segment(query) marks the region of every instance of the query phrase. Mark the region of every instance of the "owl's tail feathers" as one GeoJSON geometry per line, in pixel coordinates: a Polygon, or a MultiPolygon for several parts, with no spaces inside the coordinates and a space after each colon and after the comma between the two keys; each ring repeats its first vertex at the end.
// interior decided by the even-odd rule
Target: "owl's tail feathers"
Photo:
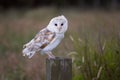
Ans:
{"type": "Polygon", "coordinates": [[[27,48],[24,48],[22,52],[23,54],[23,56],[28,56],[29,58],[33,58],[32,57],[36,52],[35,51],[31,51],[27,48]]]}

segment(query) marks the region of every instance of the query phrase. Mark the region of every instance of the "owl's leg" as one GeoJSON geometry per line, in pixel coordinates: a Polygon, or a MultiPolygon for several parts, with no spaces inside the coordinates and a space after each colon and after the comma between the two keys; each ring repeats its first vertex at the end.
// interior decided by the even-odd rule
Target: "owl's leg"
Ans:
{"type": "Polygon", "coordinates": [[[50,54],[54,59],[55,57],[52,53],[51,51],[50,54]]]}
{"type": "Polygon", "coordinates": [[[50,60],[51,59],[55,59],[55,57],[51,52],[47,52],[47,54],[50,60]]]}

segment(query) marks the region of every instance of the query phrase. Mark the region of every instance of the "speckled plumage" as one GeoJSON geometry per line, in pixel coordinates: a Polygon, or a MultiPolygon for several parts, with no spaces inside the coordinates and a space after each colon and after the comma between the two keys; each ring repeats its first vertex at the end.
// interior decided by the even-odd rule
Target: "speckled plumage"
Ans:
{"type": "Polygon", "coordinates": [[[36,52],[40,52],[42,54],[46,54],[50,57],[48,58],[55,58],[55,57],[52,53],[51,51],[56,47],[57,47],[57,46],[61,41],[64,37],[64,33],[65,33],[68,27],[68,23],[66,18],[62,15],[63,16],[59,16],[52,19],[51,20],[47,27],[43,29],[29,42],[22,47],[24,48],[22,52],[23,52],[23,56],[25,56],[25,55],[29,57],[30,59],[36,52]]]}

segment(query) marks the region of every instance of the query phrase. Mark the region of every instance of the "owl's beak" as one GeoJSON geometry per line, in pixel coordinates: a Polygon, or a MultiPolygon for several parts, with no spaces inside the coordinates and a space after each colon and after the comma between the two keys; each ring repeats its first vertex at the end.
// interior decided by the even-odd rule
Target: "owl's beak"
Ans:
{"type": "Polygon", "coordinates": [[[61,31],[62,27],[60,27],[62,26],[58,27],[59,33],[61,31]]]}

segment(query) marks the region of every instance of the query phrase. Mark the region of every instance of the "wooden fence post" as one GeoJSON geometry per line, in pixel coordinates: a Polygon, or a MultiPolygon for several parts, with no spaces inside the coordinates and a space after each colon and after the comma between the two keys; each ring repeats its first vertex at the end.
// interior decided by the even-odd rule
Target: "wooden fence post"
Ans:
{"type": "Polygon", "coordinates": [[[46,59],[46,80],[72,80],[72,60],[69,58],[57,58],[53,59],[46,59]]]}

